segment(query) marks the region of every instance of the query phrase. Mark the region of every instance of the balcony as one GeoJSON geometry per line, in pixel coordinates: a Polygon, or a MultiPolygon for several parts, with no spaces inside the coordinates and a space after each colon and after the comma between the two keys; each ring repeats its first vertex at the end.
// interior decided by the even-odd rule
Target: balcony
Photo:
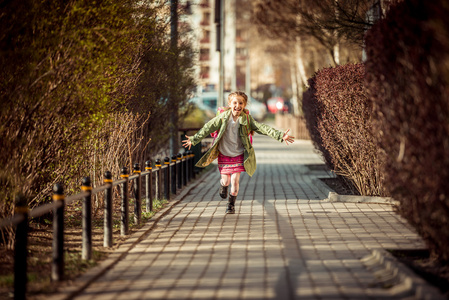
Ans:
{"type": "Polygon", "coordinates": [[[210,4],[208,0],[202,0],[200,3],[200,7],[203,8],[210,8],[210,4]]]}
{"type": "Polygon", "coordinates": [[[206,19],[208,20],[202,20],[200,23],[201,26],[210,26],[210,20],[206,19]]]}
{"type": "Polygon", "coordinates": [[[200,54],[199,60],[202,61],[209,61],[210,59],[210,55],[208,54],[200,54]]]}

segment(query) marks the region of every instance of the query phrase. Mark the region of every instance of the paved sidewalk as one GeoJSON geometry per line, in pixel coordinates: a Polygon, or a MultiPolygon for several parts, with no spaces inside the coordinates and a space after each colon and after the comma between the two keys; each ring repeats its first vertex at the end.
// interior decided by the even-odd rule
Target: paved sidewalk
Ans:
{"type": "Polygon", "coordinates": [[[322,159],[314,152],[310,141],[297,141],[289,147],[263,136],[256,135],[254,141],[258,165],[255,175],[251,178],[244,173],[241,180],[235,215],[225,215],[226,202],[218,196],[219,171],[214,170],[201,178],[201,182],[186,195],[157,224],[128,254],[79,295],[76,299],[314,299],[415,299],[410,285],[387,271],[373,256],[372,249],[424,249],[424,244],[409,225],[394,213],[391,204],[330,202],[326,200],[329,191],[321,188],[316,183],[316,177],[331,176],[322,171],[311,171],[306,165],[322,164],[322,159]]]}

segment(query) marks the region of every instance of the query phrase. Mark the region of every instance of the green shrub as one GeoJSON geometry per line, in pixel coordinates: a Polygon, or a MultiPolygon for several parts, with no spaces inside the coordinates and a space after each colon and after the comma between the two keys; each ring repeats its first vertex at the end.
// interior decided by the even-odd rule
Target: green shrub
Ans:
{"type": "Polygon", "coordinates": [[[148,159],[151,150],[161,148],[167,141],[171,111],[166,102],[168,93],[182,106],[186,101],[186,95],[193,86],[191,50],[188,41],[180,39],[177,49],[171,47],[166,25],[170,13],[165,4],[158,1],[117,0],[84,1],[45,0],[41,1],[24,0],[20,1],[8,1],[2,4],[0,46],[0,127],[0,185],[0,218],[12,214],[14,195],[20,192],[28,197],[31,208],[49,200],[52,186],[56,182],[64,183],[67,193],[78,192],[81,177],[90,175],[94,184],[97,178],[101,182],[105,167],[116,174],[119,167],[148,159]]]}
{"type": "Polygon", "coordinates": [[[414,226],[428,244],[431,252],[441,260],[449,260],[449,122],[449,18],[449,4],[442,0],[429,1],[409,0],[401,3],[391,9],[385,18],[372,28],[366,36],[366,48],[368,59],[366,63],[367,87],[374,110],[374,129],[378,134],[377,144],[385,162],[383,169],[386,188],[392,196],[400,202],[399,212],[414,226]]]}

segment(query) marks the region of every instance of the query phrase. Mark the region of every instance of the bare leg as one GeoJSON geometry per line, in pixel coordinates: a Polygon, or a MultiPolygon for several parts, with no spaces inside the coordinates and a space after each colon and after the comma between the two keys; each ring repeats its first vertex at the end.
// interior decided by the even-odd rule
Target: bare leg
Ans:
{"type": "Polygon", "coordinates": [[[237,196],[239,191],[239,186],[240,174],[242,173],[233,173],[231,176],[230,180],[231,182],[231,189],[230,194],[234,196],[237,196]]]}
{"type": "Polygon", "coordinates": [[[235,173],[230,176],[231,185],[231,191],[229,197],[228,203],[226,211],[227,214],[234,214],[235,212],[235,203],[237,195],[239,191],[239,185],[240,173],[235,173]]]}
{"type": "Polygon", "coordinates": [[[220,183],[222,186],[229,186],[229,185],[231,182],[231,175],[227,174],[221,174],[221,178],[220,183]]]}

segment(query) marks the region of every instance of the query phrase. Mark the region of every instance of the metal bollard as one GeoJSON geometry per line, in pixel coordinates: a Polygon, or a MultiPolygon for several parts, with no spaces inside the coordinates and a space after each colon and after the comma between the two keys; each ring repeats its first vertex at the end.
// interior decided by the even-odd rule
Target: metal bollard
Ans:
{"type": "Polygon", "coordinates": [[[180,189],[182,188],[182,184],[184,176],[183,167],[182,155],[183,154],[179,153],[177,155],[177,172],[178,176],[177,181],[178,189],[180,189]]]}
{"type": "Polygon", "coordinates": [[[177,156],[175,155],[173,155],[171,161],[172,164],[170,164],[171,174],[171,192],[172,194],[176,194],[177,189],[176,188],[177,168],[177,156]]]}
{"type": "Polygon", "coordinates": [[[136,163],[134,165],[133,173],[138,174],[138,176],[134,181],[135,202],[134,207],[134,220],[136,225],[139,225],[141,220],[141,175],[140,164],[136,163]]]}
{"type": "Polygon", "coordinates": [[[28,210],[27,201],[25,197],[20,195],[15,198],[15,215],[21,214],[23,217],[21,221],[17,224],[16,231],[15,239],[14,260],[14,299],[26,299],[27,279],[27,239],[29,223],[28,222],[28,210]]]}
{"type": "Polygon", "coordinates": [[[184,155],[180,153],[180,154],[183,159],[181,160],[182,164],[182,178],[183,178],[182,182],[183,186],[186,186],[188,181],[187,163],[187,155],[184,155]]]}
{"type": "Polygon", "coordinates": [[[112,226],[113,228],[112,219],[112,184],[113,180],[112,179],[112,175],[110,171],[106,171],[104,175],[104,183],[109,185],[105,191],[104,197],[105,197],[104,201],[105,205],[104,210],[104,239],[103,243],[104,247],[112,247],[113,237],[113,233],[112,226]]]}
{"type": "Polygon", "coordinates": [[[124,179],[125,179],[125,181],[121,186],[121,236],[125,236],[128,235],[129,229],[129,209],[128,205],[129,201],[128,189],[129,181],[129,177],[128,168],[124,166],[121,170],[121,174],[120,177],[124,179]]]}
{"type": "Polygon", "coordinates": [[[92,257],[92,207],[91,200],[92,202],[91,192],[92,188],[91,186],[91,182],[89,177],[84,177],[82,180],[82,184],[81,188],[83,192],[87,192],[87,196],[83,197],[82,222],[82,260],[90,260],[92,257]]]}
{"type": "Polygon", "coordinates": [[[160,159],[156,159],[155,163],[155,167],[158,168],[155,174],[156,175],[155,186],[155,192],[156,198],[157,200],[161,200],[162,196],[162,174],[161,161],[160,159]]]}
{"type": "Polygon", "coordinates": [[[152,176],[152,171],[151,162],[149,159],[145,164],[145,170],[149,172],[145,179],[146,181],[146,212],[151,212],[152,210],[153,205],[152,186],[152,181],[153,183],[152,176]]]}
{"type": "Polygon", "coordinates": [[[53,188],[53,200],[57,205],[54,210],[53,221],[53,233],[52,256],[52,266],[51,277],[52,281],[62,281],[64,277],[64,254],[63,250],[64,242],[64,210],[65,206],[63,186],[57,182],[53,188]]]}
{"type": "Polygon", "coordinates": [[[189,162],[189,155],[187,150],[183,155],[184,159],[183,161],[183,165],[185,177],[186,182],[185,185],[190,182],[189,162]]]}
{"type": "Polygon", "coordinates": [[[165,167],[164,176],[164,191],[165,197],[167,201],[170,200],[170,159],[169,157],[165,157],[164,162],[165,167]]]}
{"type": "Polygon", "coordinates": [[[194,179],[196,178],[195,169],[195,153],[194,155],[193,151],[190,151],[190,168],[191,178],[194,179]]]}

